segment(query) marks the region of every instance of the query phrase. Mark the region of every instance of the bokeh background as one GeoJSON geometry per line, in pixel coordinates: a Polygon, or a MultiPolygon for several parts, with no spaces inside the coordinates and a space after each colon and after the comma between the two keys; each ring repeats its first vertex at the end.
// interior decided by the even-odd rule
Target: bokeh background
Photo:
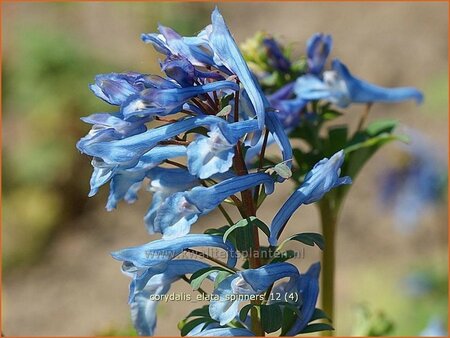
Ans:
{"type": "MultiPolygon", "coordinates": [[[[78,117],[112,109],[89,92],[88,85],[98,73],[128,71],[158,73],[158,55],[138,38],[141,32],[155,32],[158,21],[186,35],[192,35],[209,23],[213,3],[2,3],[3,84],[2,131],[3,141],[2,286],[2,327],[4,335],[111,335],[132,333],[127,302],[128,278],[120,273],[120,264],[109,257],[109,252],[127,246],[141,244],[151,239],[145,232],[142,218],[152,196],[144,191],[133,206],[122,204],[112,214],[105,211],[107,188],[95,197],[87,200],[91,161],[76,150],[74,143],[90,129],[78,117]]],[[[429,151],[439,159],[436,165],[447,173],[448,135],[447,3],[220,3],[220,8],[238,42],[242,42],[258,31],[268,32],[292,46],[297,55],[303,54],[306,40],[312,33],[320,31],[332,34],[334,38],[333,56],[342,59],[355,74],[372,82],[388,86],[412,85],[424,90],[426,101],[418,107],[411,103],[374,106],[369,119],[391,117],[425,135],[431,145],[429,151]]],[[[379,188],[383,171],[398,165],[399,148],[392,143],[376,155],[357,179],[347,201],[339,225],[337,267],[337,335],[349,335],[364,332],[365,325],[382,327],[393,323],[392,335],[417,335],[432,321],[447,325],[447,191],[428,206],[414,225],[400,228],[394,213],[380,203],[379,188]]],[[[159,307],[158,335],[179,334],[175,324],[197,304],[183,303],[179,304],[163,303],[159,307]]],[[[318,231],[318,215],[315,206],[302,206],[292,219],[287,232],[318,231]]],[[[286,182],[267,201],[260,217],[268,223],[294,187],[286,182]]],[[[196,224],[195,231],[200,232],[209,227],[223,225],[220,215],[213,213],[196,224]]],[[[296,262],[302,270],[320,257],[317,248],[306,247],[304,258],[296,262]]],[[[359,117],[362,107],[356,107],[338,122],[354,123],[359,117]]],[[[180,281],[173,290],[189,290],[180,281]]]]}

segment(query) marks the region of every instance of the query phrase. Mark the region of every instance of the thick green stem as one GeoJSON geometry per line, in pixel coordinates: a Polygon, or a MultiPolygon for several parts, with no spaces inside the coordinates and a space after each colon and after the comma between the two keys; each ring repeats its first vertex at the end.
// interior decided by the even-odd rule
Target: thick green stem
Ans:
{"type": "MultiPolygon", "coordinates": [[[[321,291],[322,297],[322,308],[332,321],[334,320],[334,302],[335,280],[335,257],[336,253],[335,246],[336,238],[337,212],[328,199],[324,198],[319,204],[321,220],[322,232],[325,242],[325,247],[323,251],[322,266],[321,291]]],[[[329,336],[333,335],[333,331],[323,331],[323,335],[329,336]]]]}

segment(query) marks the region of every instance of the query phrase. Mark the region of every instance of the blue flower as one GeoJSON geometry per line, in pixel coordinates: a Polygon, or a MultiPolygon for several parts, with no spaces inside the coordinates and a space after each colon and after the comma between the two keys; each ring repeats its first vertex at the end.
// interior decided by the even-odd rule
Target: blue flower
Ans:
{"type": "Polygon", "coordinates": [[[315,33],[307,42],[307,57],[308,69],[309,73],[313,74],[318,75],[322,72],[326,62],[328,56],[332,48],[332,37],[329,35],[325,35],[321,33],[315,33]]]}
{"type": "Polygon", "coordinates": [[[239,90],[239,86],[235,83],[230,81],[218,81],[201,85],[177,88],[148,88],[135,95],[130,96],[121,108],[121,112],[126,119],[136,116],[155,116],[153,115],[163,116],[176,113],[182,110],[183,104],[190,99],[199,95],[210,92],[224,90],[235,91],[239,90]]]}
{"type": "Polygon", "coordinates": [[[282,51],[280,46],[274,38],[263,38],[263,44],[266,48],[269,61],[269,64],[276,69],[282,72],[286,72],[286,73],[290,71],[291,64],[290,60],[285,57],[282,51]]]}
{"type": "Polygon", "coordinates": [[[340,107],[345,108],[351,103],[364,103],[381,102],[388,103],[399,102],[409,100],[414,100],[418,103],[423,102],[423,96],[421,92],[414,88],[410,87],[388,88],[382,87],[366,82],[355,77],[350,73],[346,66],[336,59],[332,63],[333,71],[327,71],[323,73],[323,80],[313,75],[308,74],[297,79],[295,89],[297,96],[305,100],[317,100],[322,99],[333,103],[340,107]]]}
{"type": "Polygon", "coordinates": [[[185,249],[195,247],[214,247],[221,248],[227,251],[228,255],[227,265],[234,268],[236,261],[236,254],[233,246],[229,241],[224,242],[222,237],[203,234],[191,234],[183,237],[177,238],[170,241],[164,240],[156,240],[143,245],[124,249],[111,253],[113,258],[123,262],[126,271],[130,271],[131,268],[144,269],[159,266],[165,268],[170,261],[177,256],[182,253],[185,249]]]}
{"type": "Polygon", "coordinates": [[[120,250],[112,253],[112,257],[123,262],[122,270],[127,274],[131,275],[133,279],[130,285],[129,301],[132,309],[132,313],[133,321],[138,331],[145,332],[144,334],[152,334],[156,323],[156,315],[155,308],[157,303],[150,298],[151,295],[161,295],[167,293],[171,283],[186,274],[192,273],[209,265],[192,260],[172,260],[177,256],[181,254],[185,249],[195,247],[215,247],[224,249],[228,255],[227,263],[229,267],[234,267],[236,263],[236,253],[232,244],[228,241],[224,242],[220,236],[202,235],[188,235],[171,241],[158,240],[139,246],[120,250]]]}
{"type": "Polygon", "coordinates": [[[151,180],[149,189],[153,194],[151,204],[144,218],[145,223],[147,230],[150,234],[161,233],[161,229],[155,221],[158,211],[166,200],[175,193],[185,191],[191,189],[201,183],[196,177],[191,175],[187,170],[179,168],[162,168],[156,167],[148,172],[147,175],[151,180]]]}
{"type": "Polygon", "coordinates": [[[193,86],[196,76],[195,72],[195,68],[192,64],[188,59],[182,56],[176,55],[169,55],[165,61],[161,65],[161,70],[165,72],[167,76],[174,80],[183,87],[193,86]]]}
{"type": "Polygon", "coordinates": [[[350,177],[340,177],[340,169],[344,160],[344,153],[342,149],[329,159],[325,158],[318,162],[308,174],[306,175],[302,184],[288,199],[283,205],[274,218],[271,225],[269,243],[275,247],[281,230],[296,210],[303,204],[309,204],[319,200],[330,190],[341,185],[351,183],[350,177]]]}
{"type": "Polygon", "coordinates": [[[214,53],[212,50],[207,38],[207,34],[206,30],[202,30],[196,37],[183,37],[176,32],[171,28],[160,25],[157,27],[161,34],[150,33],[141,35],[141,39],[146,43],[152,44],[157,51],[166,55],[181,55],[187,58],[193,65],[202,67],[209,66],[216,66],[213,59],[214,53]]]}
{"type": "Polygon", "coordinates": [[[167,76],[174,80],[183,87],[193,86],[196,81],[200,78],[207,78],[219,80],[224,80],[223,76],[216,72],[207,72],[201,71],[195,68],[193,64],[185,57],[181,55],[169,55],[161,64],[161,70],[165,72],[167,76]]]}
{"type": "Polygon", "coordinates": [[[78,149],[82,149],[90,145],[95,143],[121,139],[144,132],[148,129],[144,124],[150,120],[148,118],[131,121],[125,121],[123,117],[120,113],[97,113],[80,119],[83,121],[93,125],[89,133],[78,141],[77,146],[78,149]]]}
{"type": "Polygon", "coordinates": [[[145,88],[144,84],[141,80],[146,76],[138,73],[130,72],[128,73],[120,73],[100,74],[95,77],[95,83],[90,85],[90,88],[96,96],[113,105],[121,105],[130,96],[139,92],[145,88]]]}
{"type": "Polygon", "coordinates": [[[276,281],[286,277],[293,278],[297,278],[299,275],[298,269],[292,264],[283,262],[285,263],[276,263],[267,265],[257,269],[249,269],[232,275],[223,280],[213,292],[214,297],[212,299],[209,306],[209,312],[212,318],[219,321],[221,325],[225,325],[234,319],[237,315],[239,311],[239,304],[246,300],[244,296],[257,295],[265,291],[276,281]]]}
{"type": "Polygon", "coordinates": [[[301,316],[296,318],[296,320],[287,333],[287,336],[294,336],[300,333],[307,325],[311,319],[315,310],[319,293],[319,285],[320,263],[314,263],[310,267],[305,273],[300,275],[296,280],[296,292],[299,296],[298,302],[301,316]]]}
{"type": "Polygon", "coordinates": [[[227,337],[232,336],[244,337],[249,336],[255,336],[253,332],[249,331],[248,329],[240,328],[235,328],[226,327],[222,328],[217,328],[207,329],[200,332],[196,334],[188,334],[187,336],[211,337],[218,337],[223,336],[227,337]]]}
{"type": "Polygon", "coordinates": [[[233,38],[222,16],[217,8],[212,12],[212,30],[209,32],[208,37],[209,42],[214,52],[214,60],[216,64],[224,66],[237,76],[239,80],[243,85],[244,89],[247,93],[252,103],[257,116],[260,129],[262,129],[264,125],[265,113],[266,109],[264,101],[264,95],[258,83],[250,72],[249,68],[233,38]]]}
{"type": "Polygon", "coordinates": [[[80,151],[87,154],[101,159],[105,164],[112,167],[116,166],[120,166],[124,168],[129,168],[135,166],[138,162],[140,157],[148,151],[157,146],[159,142],[167,140],[179,134],[199,126],[211,125],[223,121],[221,118],[213,116],[198,116],[181,120],[177,122],[164,125],[160,127],[152,129],[142,133],[118,140],[94,142],[87,144],[79,142],[77,146],[80,151]]]}
{"type": "MultiPolygon", "coordinates": [[[[137,198],[136,194],[145,178],[153,178],[154,173],[160,170],[164,170],[170,173],[175,174],[169,169],[156,168],[157,166],[167,159],[183,156],[186,154],[186,148],[183,146],[162,146],[154,148],[142,156],[136,166],[132,168],[120,170],[112,170],[110,189],[107,205],[107,210],[109,211],[116,208],[118,202],[123,199],[129,203],[133,203],[137,198]]],[[[185,180],[189,175],[187,173],[183,177],[185,180]]],[[[192,177],[188,182],[195,178],[192,177]]],[[[180,169],[181,171],[186,172],[185,170],[180,169]]]]}
{"type": "Polygon", "coordinates": [[[187,274],[191,274],[203,268],[209,267],[209,265],[198,261],[185,259],[171,260],[163,269],[154,271],[150,268],[136,278],[137,272],[133,274],[134,278],[130,287],[130,305],[132,322],[138,334],[145,336],[153,336],[156,327],[157,317],[157,312],[156,308],[159,302],[158,299],[167,294],[172,284],[187,274]]]}
{"type": "MultiPolygon", "coordinates": [[[[274,143],[276,143],[281,151],[282,158],[282,162],[286,164],[291,169],[293,153],[290,142],[286,132],[278,116],[278,113],[273,111],[266,111],[266,125],[269,132],[269,136],[267,144],[268,146],[274,143]]],[[[260,152],[262,148],[264,137],[263,133],[254,133],[253,138],[246,140],[245,143],[249,148],[246,153],[245,158],[246,164],[251,165],[253,160],[260,152]]],[[[277,178],[277,182],[283,182],[285,179],[279,176],[277,178]]]]}
{"type": "Polygon", "coordinates": [[[213,210],[228,197],[238,192],[243,191],[261,184],[265,184],[267,194],[273,193],[273,180],[268,174],[262,173],[253,173],[248,175],[232,177],[210,187],[196,187],[189,191],[175,193],[165,200],[157,211],[154,220],[154,228],[161,230],[164,239],[168,240],[186,235],[190,230],[191,225],[196,222],[199,216],[207,214],[213,210]]]}
{"type": "Polygon", "coordinates": [[[228,171],[232,165],[234,154],[234,148],[239,139],[246,134],[257,129],[258,125],[257,120],[247,120],[242,122],[232,123],[222,122],[211,126],[207,136],[200,135],[187,147],[188,167],[190,173],[197,176],[202,179],[208,178],[218,173],[224,173],[228,171]]]}
{"type": "Polygon", "coordinates": [[[293,97],[294,91],[295,82],[291,82],[281,88],[274,93],[267,97],[270,104],[276,111],[278,118],[287,132],[293,128],[295,128],[300,122],[300,118],[302,110],[306,107],[307,101],[297,97],[293,97]]]}

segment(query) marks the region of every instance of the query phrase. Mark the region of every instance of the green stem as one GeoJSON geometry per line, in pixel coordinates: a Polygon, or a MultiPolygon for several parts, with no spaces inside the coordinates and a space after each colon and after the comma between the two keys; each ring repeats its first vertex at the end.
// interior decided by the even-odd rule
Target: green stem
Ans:
{"type": "MultiPolygon", "coordinates": [[[[331,204],[329,199],[325,198],[319,203],[322,231],[325,242],[325,247],[323,251],[322,265],[321,291],[322,295],[322,308],[332,321],[334,320],[334,302],[335,280],[335,258],[336,252],[335,248],[337,217],[337,211],[331,204]]],[[[334,331],[323,331],[323,335],[330,336],[334,335],[334,331]]]]}

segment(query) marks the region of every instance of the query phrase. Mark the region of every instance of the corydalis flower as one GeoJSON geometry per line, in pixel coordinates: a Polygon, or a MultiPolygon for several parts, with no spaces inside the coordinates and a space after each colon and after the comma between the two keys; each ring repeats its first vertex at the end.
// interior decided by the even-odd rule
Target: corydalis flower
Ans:
{"type": "Polygon", "coordinates": [[[149,191],[153,193],[152,201],[148,211],[144,218],[145,224],[149,233],[152,234],[157,233],[161,233],[161,229],[155,221],[158,211],[170,196],[178,192],[183,192],[201,184],[197,177],[191,175],[187,170],[180,168],[153,168],[148,174],[148,176],[151,180],[149,188],[149,191]]]}
{"type": "Polygon", "coordinates": [[[201,71],[194,66],[187,58],[181,55],[169,55],[161,64],[161,70],[165,72],[167,76],[174,80],[183,87],[193,86],[196,80],[202,78],[206,78],[220,80],[224,80],[224,77],[217,72],[207,72],[201,71]]]}
{"type": "Polygon", "coordinates": [[[240,89],[234,82],[228,81],[217,81],[210,83],[190,87],[172,88],[148,88],[135,95],[129,97],[127,101],[122,105],[121,111],[125,118],[128,119],[134,116],[155,116],[153,115],[164,116],[176,113],[182,110],[182,105],[192,98],[210,92],[224,90],[235,91],[240,89]]]}
{"type": "Polygon", "coordinates": [[[332,48],[332,37],[329,35],[325,35],[321,33],[315,33],[307,42],[307,57],[308,69],[309,73],[318,75],[322,72],[328,57],[332,48]]]}
{"type": "Polygon", "coordinates": [[[156,310],[157,302],[151,299],[150,296],[155,295],[162,295],[167,293],[171,284],[186,274],[194,273],[200,269],[210,266],[204,263],[193,260],[173,260],[186,249],[196,247],[211,247],[224,249],[228,254],[227,265],[230,267],[234,267],[236,263],[236,254],[233,246],[229,241],[224,242],[221,236],[201,235],[188,235],[171,241],[157,240],[140,246],[123,249],[112,253],[112,257],[123,262],[122,271],[133,278],[130,287],[129,301],[131,308],[133,322],[139,334],[144,335],[152,335],[156,324],[156,310]]]}
{"type": "Polygon", "coordinates": [[[291,264],[287,263],[273,263],[257,269],[249,269],[232,275],[223,280],[214,291],[213,295],[217,295],[211,301],[209,308],[209,312],[212,318],[218,320],[221,325],[225,325],[234,319],[238,313],[239,303],[246,299],[238,295],[257,295],[265,291],[277,280],[287,277],[294,278],[299,275],[297,268],[291,264]]]}
{"type": "Polygon", "coordinates": [[[188,334],[187,336],[211,337],[215,337],[226,336],[224,337],[234,336],[241,337],[254,336],[254,333],[248,330],[249,329],[238,328],[234,328],[227,327],[223,328],[217,328],[207,329],[196,334],[188,334]]]}
{"type": "Polygon", "coordinates": [[[217,173],[223,173],[229,170],[232,165],[232,161],[234,156],[234,148],[239,139],[248,133],[257,129],[258,125],[256,120],[249,120],[231,124],[224,122],[215,124],[210,127],[211,131],[208,133],[208,137],[200,135],[187,147],[188,165],[190,173],[197,176],[202,179],[208,178],[217,173]]]}
{"type": "Polygon", "coordinates": [[[294,97],[294,90],[295,82],[291,82],[278,90],[274,93],[268,96],[268,100],[273,108],[276,109],[276,113],[278,118],[287,132],[298,125],[300,121],[300,116],[302,111],[305,107],[308,102],[298,97],[294,97]]]}
{"type": "Polygon", "coordinates": [[[390,103],[411,100],[421,103],[423,99],[423,94],[416,89],[411,87],[387,88],[368,83],[353,76],[349,71],[346,66],[336,59],[332,63],[332,71],[325,71],[323,74],[323,80],[311,74],[305,75],[297,79],[295,89],[297,96],[305,100],[317,100],[321,99],[329,101],[340,107],[344,108],[353,103],[366,103],[379,102],[390,103]]]}
{"type": "Polygon", "coordinates": [[[140,246],[132,247],[120,250],[112,253],[112,257],[116,259],[124,262],[124,267],[126,267],[126,271],[130,271],[131,267],[139,269],[146,269],[151,267],[160,266],[164,267],[174,258],[183,252],[184,249],[195,247],[215,247],[225,249],[228,253],[228,260],[227,264],[232,267],[236,264],[236,256],[234,246],[229,242],[224,242],[221,236],[203,235],[197,235],[191,234],[183,237],[174,239],[170,241],[162,240],[156,240],[140,246]]]}
{"type": "MultiPolygon", "coordinates": [[[[186,147],[182,146],[160,146],[152,149],[142,156],[136,166],[128,169],[118,170],[112,170],[111,175],[110,192],[107,204],[107,210],[109,211],[117,207],[117,203],[122,199],[129,203],[133,203],[137,198],[137,192],[140,188],[143,180],[146,178],[154,178],[155,172],[161,170],[157,166],[167,159],[179,157],[186,155],[186,147]]],[[[187,183],[195,181],[195,177],[188,177],[191,176],[187,173],[183,178],[183,182],[187,183]]]]}
{"type": "Polygon", "coordinates": [[[267,55],[269,60],[269,64],[270,64],[276,69],[282,72],[289,72],[291,67],[291,63],[289,59],[285,56],[278,42],[273,38],[263,38],[263,44],[267,51],[267,55]]]}
{"type": "Polygon", "coordinates": [[[165,295],[169,291],[172,284],[186,275],[194,273],[201,269],[209,267],[209,265],[195,260],[179,259],[170,261],[164,269],[155,273],[150,269],[137,279],[134,279],[130,288],[130,305],[132,322],[138,334],[144,336],[153,336],[157,322],[157,313],[158,297],[165,295]],[[138,283],[138,287],[134,286],[138,283]],[[149,271],[154,273],[147,273],[149,271]]]}
{"type": "Polygon", "coordinates": [[[285,294],[295,294],[297,299],[293,305],[299,308],[300,316],[296,318],[287,335],[295,335],[301,332],[306,326],[311,319],[315,309],[319,292],[319,283],[320,263],[313,264],[305,274],[301,274],[296,267],[289,263],[273,263],[257,269],[249,269],[230,276],[223,280],[214,291],[215,298],[210,303],[209,310],[211,317],[219,321],[222,326],[232,321],[237,316],[239,309],[239,305],[246,297],[253,295],[258,295],[265,291],[273,284],[277,281],[284,278],[289,278],[289,281],[276,286],[272,289],[273,299],[290,299],[285,294]]]}
{"type": "Polygon", "coordinates": [[[219,65],[223,65],[239,78],[252,103],[257,116],[260,129],[264,127],[264,122],[266,109],[264,102],[264,95],[259,85],[251,73],[247,64],[245,61],[224,20],[217,7],[212,14],[212,29],[208,35],[208,39],[212,48],[214,51],[214,61],[219,65]]]}
{"type": "Polygon", "coordinates": [[[143,41],[152,44],[156,50],[170,57],[172,55],[181,55],[195,66],[212,67],[228,75],[236,75],[243,87],[243,90],[247,92],[258,118],[259,128],[262,129],[264,125],[265,109],[261,89],[253,77],[239,49],[217,7],[213,12],[211,18],[212,24],[204,29],[195,37],[183,37],[170,28],[162,26],[157,27],[161,34],[142,34],[143,41]]]}
{"type": "Polygon", "coordinates": [[[261,184],[265,184],[267,194],[273,193],[274,180],[268,175],[263,173],[255,173],[242,176],[232,177],[210,187],[196,187],[188,191],[175,193],[165,200],[157,211],[154,220],[154,228],[161,230],[164,239],[171,239],[180,237],[186,235],[190,230],[191,225],[196,222],[199,216],[207,214],[213,210],[228,197],[238,192],[246,190],[261,184]]]}
{"type": "Polygon", "coordinates": [[[283,205],[274,218],[271,225],[269,243],[274,246],[276,245],[280,232],[293,214],[302,204],[308,204],[313,203],[319,200],[330,190],[341,185],[351,183],[350,177],[340,177],[340,168],[342,165],[345,157],[343,149],[335,154],[329,159],[325,158],[318,162],[313,168],[305,177],[304,181],[300,187],[293,193],[283,205]]]}

